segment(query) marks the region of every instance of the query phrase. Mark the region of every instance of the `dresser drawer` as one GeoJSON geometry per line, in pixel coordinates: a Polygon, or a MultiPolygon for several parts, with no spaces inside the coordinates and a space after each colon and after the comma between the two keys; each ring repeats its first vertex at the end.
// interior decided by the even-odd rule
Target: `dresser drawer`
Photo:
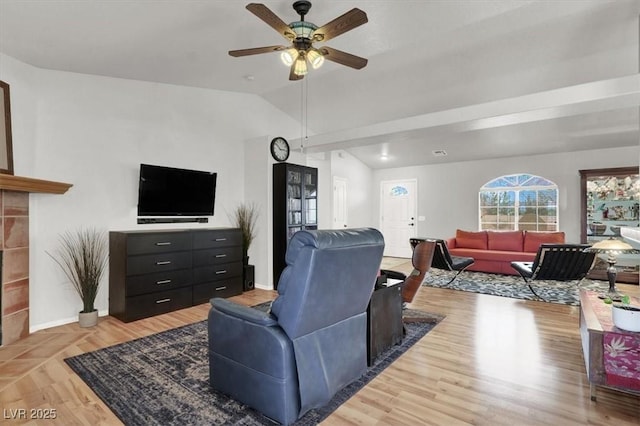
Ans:
{"type": "Polygon", "coordinates": [[[242,277],[243,273],[243,267],[242,262],[235,262],[209,266],[198,267],[193,269],[193,284],[206,282],[217,281],[238,276],[242,277]]]}
{"type": "Polygon", "coordinates": [[[196,232],[193,233],[193,248],[196,249],[215,248],[233,246],[242,246],[242,235],[239,229],[225,229],[223,230],[208,230],[196,232]]]}
{"type": "Polygon", "coordinates": [[[134,275],[167,271],[174,270],[191,268],[192,264],[192,253],[188,251],[186,252],[165,253],[149,255],[130,256],[127,258],[126,275],[134,275]]]}
{"type": "Polygon", "coordinates": [[[126,292],[128,297],[153,292],[170,290],[181,287],[192,285],[192,271],[189,269],[182,269],[180,270],[170,271],[147,274],[130,276],[126,278],[126,292]]]}
{"type": "Polygon", "coordinates": [[[192,306],[193,293],[191,287],[185,287],[177,289],[126,298],[126,305],[124,318],[120,318],[125,322],[134,321],[143,318],[157,315],[192,306]]]}
{"type": "Polygon", "coordinates": [[[189,250],[192,248],[192,240],[191,233],[187,232],[158,232],[160,233],[142,234],[132,234],[128,235],[126,246],[128,255],[163,253],[169,252],[189,250]]]}
{"type": "Polygon", "coordinates": [[[193,286],[193,305],[196,305],[209,302],[210,299],[217,297],[225,298],[242,294],[242,276],[238,277],[233,277],[218,281],[207,283],[198,284],[193,286]]]}
{"type": "Polygon", "coordinates": [[[193,251],[193,267],[200,266],[213,265],[223,263],[228,263],[242,261],[242,251],[240,247],[225,247],[221,248],[200,250],[193,251]]]}

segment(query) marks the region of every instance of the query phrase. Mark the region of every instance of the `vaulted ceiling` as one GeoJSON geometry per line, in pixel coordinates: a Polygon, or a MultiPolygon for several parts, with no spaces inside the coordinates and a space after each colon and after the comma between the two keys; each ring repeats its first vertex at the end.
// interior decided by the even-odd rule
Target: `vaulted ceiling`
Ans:
{"type": "MultiPolygon", "coordinates": [[[[32,65],[43,68],[221,90],[254,93],[301,122],[301,133],[287,136],[295,147],[302,142],[309,154],[343,148],[373,168],[379,168],[639,145],[640,74],[639,33],[640,0],[473,1],[397,0],[316,1],[305,19],[321,26],[356,6],[367,13],[369,22],[328,42],[329,46],[367,58],[369,64],[359,71],[327,61],[320,70],[312,70],[303,81],[291,82],[277,52],[233,59],[226,51],[288,43],[279,34],[244,8],[245,3],[237,0],[218,1],[0,0],[0,52],[32,65]],[[447,156],[435,156],[432,151],[445,151],[447,156]]],[[[286,22],[299,20],[289,1],[269,0],[262,2],[286,22]]]]}

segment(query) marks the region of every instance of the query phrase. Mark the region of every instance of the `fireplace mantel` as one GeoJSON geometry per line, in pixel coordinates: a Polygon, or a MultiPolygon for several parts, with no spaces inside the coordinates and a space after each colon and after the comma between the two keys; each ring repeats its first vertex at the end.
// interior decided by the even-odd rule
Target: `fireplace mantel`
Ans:
{"type": "Polygon", "coordinates": [[[0,174],[0,190],[6,190],[22,192],[38,193],[65,194],[72,184],[46,180],[4,174],[0,174]]]}

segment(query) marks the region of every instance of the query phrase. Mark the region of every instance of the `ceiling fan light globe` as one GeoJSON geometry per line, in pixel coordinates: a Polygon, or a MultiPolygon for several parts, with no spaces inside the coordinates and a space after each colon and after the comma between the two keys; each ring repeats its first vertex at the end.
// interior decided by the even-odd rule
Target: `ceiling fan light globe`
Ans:
{"type": "Polygon", "coordinates": [[[303,76],[307,74],[308,70],[306,62],[304,57],[300,56],[299,55],[297,59],[295,62],[294,70],[294,74],[298,75],[299,76],[303,76]]]}
{"type": "Polygon", "coordinates": [[[314,48],[315,49],[310,49],[307,53],[307,59],[311,65],[313,69],[317,69],[321,67],[324,62],[324,57],[321,52],[314,48]]]}
{"type": "Polygon", "coordinates": [[[287,49],[282,52],[280,57],[282,61],[286,66],[290,67],[294,62],[297,58],[298,54],[297,50],[296,50],[292,48],[291,49],[287,49]]]}

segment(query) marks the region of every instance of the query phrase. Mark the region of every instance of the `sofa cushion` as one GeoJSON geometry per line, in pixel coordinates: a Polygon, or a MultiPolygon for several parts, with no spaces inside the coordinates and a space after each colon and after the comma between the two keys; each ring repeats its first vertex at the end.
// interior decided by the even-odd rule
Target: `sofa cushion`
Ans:
{"type": "Polygon", "coordinates": [[[456,247],[464,248],[483,249],[487,249],[487,232],[485,231],[473,232],[469,231],[465,231],[458,229],[456,232],[456,247]]]}
{"type": "Polygon", "coordinates": [[[565,232],[533,231],[524,231],[524,252],[537,252],[540,245],[544,243],[563,244],[565,243],[565,232]]]}
{"type": "Polygon", "coordinates": [[[488,250],[513,251],[523,251],[523,231],[487,231],[488,250]]]}

